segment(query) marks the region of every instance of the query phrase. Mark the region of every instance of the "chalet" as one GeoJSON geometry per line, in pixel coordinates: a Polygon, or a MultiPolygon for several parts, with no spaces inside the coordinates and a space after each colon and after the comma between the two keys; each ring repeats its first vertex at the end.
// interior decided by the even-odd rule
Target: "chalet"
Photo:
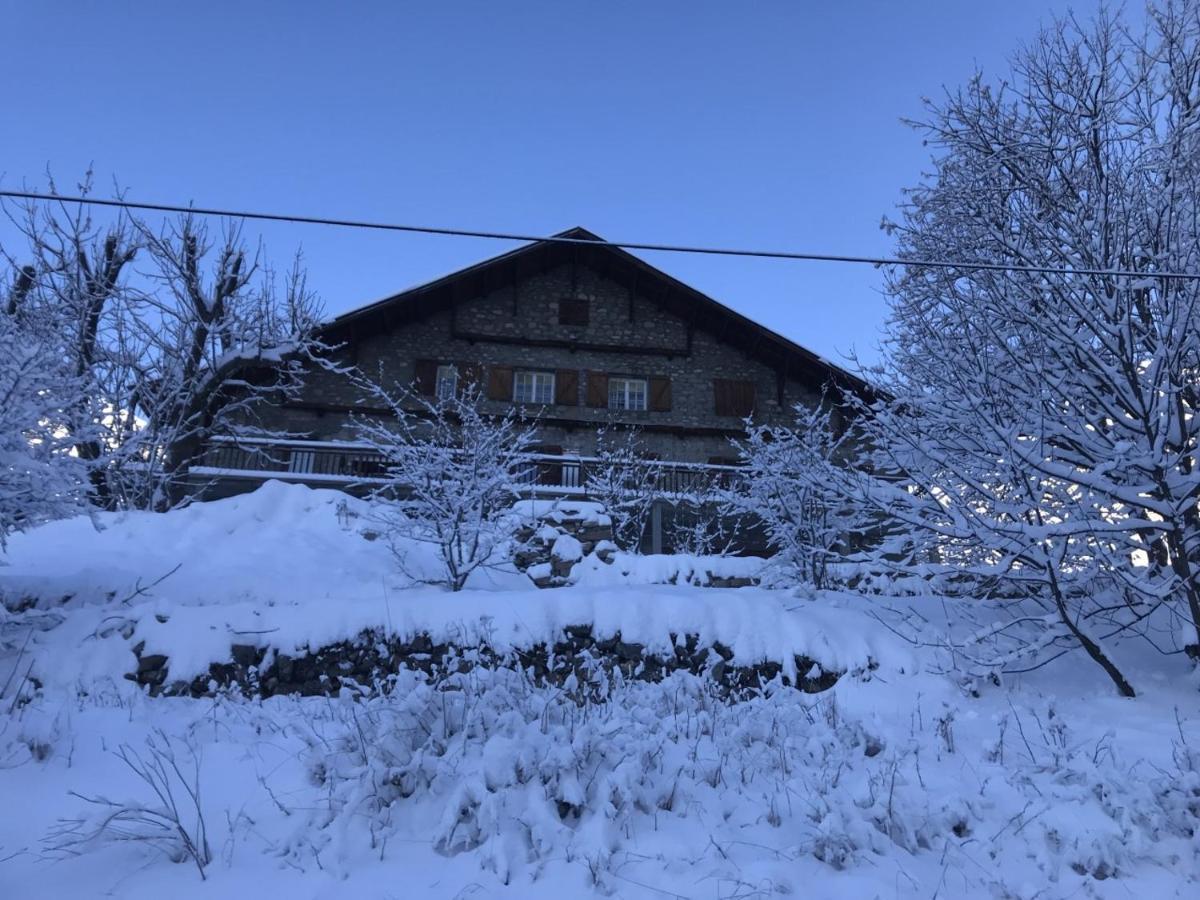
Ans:
{"type": "MultiPolygon", "coordinates": [[[[427,396],[454,389],[460,378],[483,385],[487,407],[497,413],[520,403],[537,413],[541,452],[562,462],[543,468],[540,489],[581,489],[581,468],[595,451],[599,426],[638,427],[646,456],[677,482],[734,461],[730,440],[744,433],[743,421],[789,424],[795,403],[867,390],[865,384],[849,373],[580,227],[556,235],[573,242],[536,242],[331,319],[324,327],[323,341],[336,346],[336,361],[390,384],[412,385],[427,396]]],[[[260,411],[263,428],[292,435],[292,440],[217,442],[192,469],[192,477],[210,496],[238,492],[267,477],[348,488],[368,482],[379,466],[355,440],[353,415],[382,415],[347,376],[315,368],[296,397],[260,411]]]]}

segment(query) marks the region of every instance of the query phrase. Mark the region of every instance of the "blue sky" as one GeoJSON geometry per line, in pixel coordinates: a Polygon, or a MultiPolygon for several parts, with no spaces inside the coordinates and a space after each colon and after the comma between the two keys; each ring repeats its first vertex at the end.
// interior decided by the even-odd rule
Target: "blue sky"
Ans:
{"type": "MultiPolygon", "coordinates": [[[[808,3],[611,2],[273,3],[34,3],[0,0],[6,36],[0,71],[5,110],[0,179],[4,187],[41,186],[48,164],[64,190],[91,164],[103,187],[115,176],[135,199],[542,234],[580,224],[610,239],[879,254],[891,249],[878,224],[927,164],[928,151],[900,119],[920,113],[920,98],[965,81],[976,66],[999,74],[1009,53],[1068,4],[1043,0],[808,3]]],[[[836,360],[853,347],[870,357],[886,316],[880,273],[871,267],[648,254],[644,258],[740,311],[836,360]]],[[[281,264],[302,244],[311,280],[331,314],[511,248],[498,242],[253,224],[281,264]]],[[[1076,2],[1077,13],[1090,17],[1095,5],[1076,2]]]]}

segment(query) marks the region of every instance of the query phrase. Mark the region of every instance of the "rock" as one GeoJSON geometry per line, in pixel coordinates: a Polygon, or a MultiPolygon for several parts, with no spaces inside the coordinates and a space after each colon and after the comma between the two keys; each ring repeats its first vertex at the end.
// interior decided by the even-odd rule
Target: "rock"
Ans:
{"type": "Polygon", "coordinates": [[[575,536],[579,542],[586,543],[590,543],[611,542],[613,537],[611,525],[601,525],[591,524],[585,526],[577,531],[575,536]]]}
{"type": "Polygon", "coordinates": [[[615,649],[617,656],[625,660],[638,660],[642,658],[644,651],[644,645],[636,643],[627,643],[623,642],[618,642],[615,649]]]}
{"type": "Polygon", "coordinates": [[[562,534],[555,541],[551,548],[551,561],[559,561],[572,564],[580,560],[585,555],[581,541],[569,534],[562,534]]]}
{"type": "Polygon", "coordinates": [[[232,660],[237,664],[246,667],[257,666],[262,659],[264,651],[257,647],[252,645],[240,644],[234,644],[231,649],[232,660]]]}
{"type": "Polygon", "coordinates": [[[614,542],[608,540],[604,540],[596,543],[592,552],[595,557],[605,564],[612,564],[618,549],[614,542]]]}
{"type": "Polygon", "coordinates": [[[290,682],[293,677],[293,671],[294,661],[288,654],[277,653],[274,665],[279,680],[286,682],[290,682]]]}
{"type": "Polygon", "coordinates": [[[558,557],[553,557],[551,561],[551,573],[554,578],[565,580],[569,577],[575,564],[574,561],[562,559],[558,557]]]}
{"type": "Polygon", "coordinates": [[[715,576],[711,573],[707,573],[708,579],[706,583],[708,586],[718,588],[737,588],[753,586],[758,583],[757,579],[749,577],[737,576],[715,576]]]}
{"type": "Polygon", "coordinates": [[[153,654],[139,657],[137,669],[139,675],[157,670],[161,670],[167,662],[167,656],[158,654],[153,654]]]}

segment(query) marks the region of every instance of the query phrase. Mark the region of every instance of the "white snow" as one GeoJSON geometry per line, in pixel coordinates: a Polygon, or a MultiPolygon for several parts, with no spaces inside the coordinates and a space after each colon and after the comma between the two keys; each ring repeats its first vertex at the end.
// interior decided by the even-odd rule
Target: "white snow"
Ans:
{"type": "Polygon", "coordinates": [[[696,897],[1191,897],[1200,867],[1200,739],[1196,687],[1181,657],[1126,656],[1142,696],[1120,700],[1096,667],[1062,662],[974,693],[929,668],[944,661],[901,641],[868,598],[823,593],[809,600],[782,590],[700,588],[698,571],[752,578],[756,560],[616,556],[611,566],[585,556],[573,586],[539,592],[523,574],[487,572],[460,594],[409,585],[364,517],[361,503],[334,492],[273,483],[250,495],[161,515],[124,514],[58,522],[13,537],[0,585],[5,601],[37,597],[38,607],[0,618],[0,687],[29,673],[43,684],[27,704],[0,707],[0,897],[192,898],[277,893],[290,897],[696,897]],[[565,624],[582,624],[653,647],[669,648],[672,634],[691,632],[732,646],[738,662],[806,655],[822,670],[854,670],[829,691],[809,696],[788,688],[736,706],[718,701],[705,680],[678,673],[660,684],[614,683],[607,703],[576,702],[577,685],[538,687],[516,672],[477,670],[436,685],[404,672],[391,696],[377,698],[151,699],[126,680],[137,640],[169,656],[173,678],[201,672],[238,642],[293,649],[351,637],[363,629],[484,636],[502,646],[549,639],[565,624]],[[43,838],[57,822],[96,811],[70,791],[144,803],[155,799],[113,752],[123,745],[145,754],[153,734],[173,747],[185,773],[198,754],[201,803],[213,856],[204,875],[141,842],[92,840],[86,853],[49,863],[43,838]]]}
{"type": "Polygon", "coordinates": [[[582,543],[572,535],[562,534],[555,539],[551,549],[552,557],[565,562],[576,562],[582,558],[584,554],[582,543]]]}
{"type": "MultiPolygon", "coordinates": [[[[66,658],[35,656],[35,676],[64,688],[108,672],[113,657],[144,641],[144,653],[168,656],[170,679],[190,679],[227,658],[231,643],[257,645],[289,653],[353,638],[366,629],[382,629],[403,638],[425,631],[438,640],[483,641],[501,650],[555,640],[566,625],[591,623],[598,638],[616,635],[659,651],[670,651],[673,634],[695,633],[705,642],[719,641],[733,649],[737,664],[779,659],[791,676],[794,655],[808,656],[833,669],[862,667],[872,660],[900,670],[913,665],[908,648],[861,613],[834,613],[813,607],[803,618],[787,611],[792,599],[782,592],[759,590],[676,589],[671,582],[687,585],[693,573],[754,574],[762,560],[618,555],[610,566],[588,556],[573,590],[538,590],[526,574],[493,570],[476,572],[473,589],[453,594],[436,587],[415,587],[398,571],[385,541],[365,539],[371,528],[363,503],[336,492],[271,481],[254,493],[212,503],[196,504],[166,516],[150,513],[101,514],[98,530],[86,517],[57,522],[11,540],[7,567],[0,570],[0,597],[39,596],[72,613],[55,632],[55,644],[68,639],[75,650],[66,658]],[[96,637],[115,617],[128,626],[129,636],[96,637]]],[[[582,546],[570,535],[558,535],[553,552],[582,556],[582,546]]],[[[432,552],[427,545],[413,544],[409,568],[432,552]]],[[[556,513],[599,516],[594,509],[560,509],[556,513]]]]}

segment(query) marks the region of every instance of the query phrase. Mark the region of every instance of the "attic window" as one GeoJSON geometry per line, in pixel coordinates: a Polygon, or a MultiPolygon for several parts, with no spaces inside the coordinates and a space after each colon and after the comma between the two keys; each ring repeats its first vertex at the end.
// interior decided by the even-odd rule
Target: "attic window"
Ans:
{"type": "Polygon", "coordinates": [[[587,326],[589,322],[589,303],[588,299],[572,298],[560,298],[558,308],[559,324],[569,326],[587,326]]]}

